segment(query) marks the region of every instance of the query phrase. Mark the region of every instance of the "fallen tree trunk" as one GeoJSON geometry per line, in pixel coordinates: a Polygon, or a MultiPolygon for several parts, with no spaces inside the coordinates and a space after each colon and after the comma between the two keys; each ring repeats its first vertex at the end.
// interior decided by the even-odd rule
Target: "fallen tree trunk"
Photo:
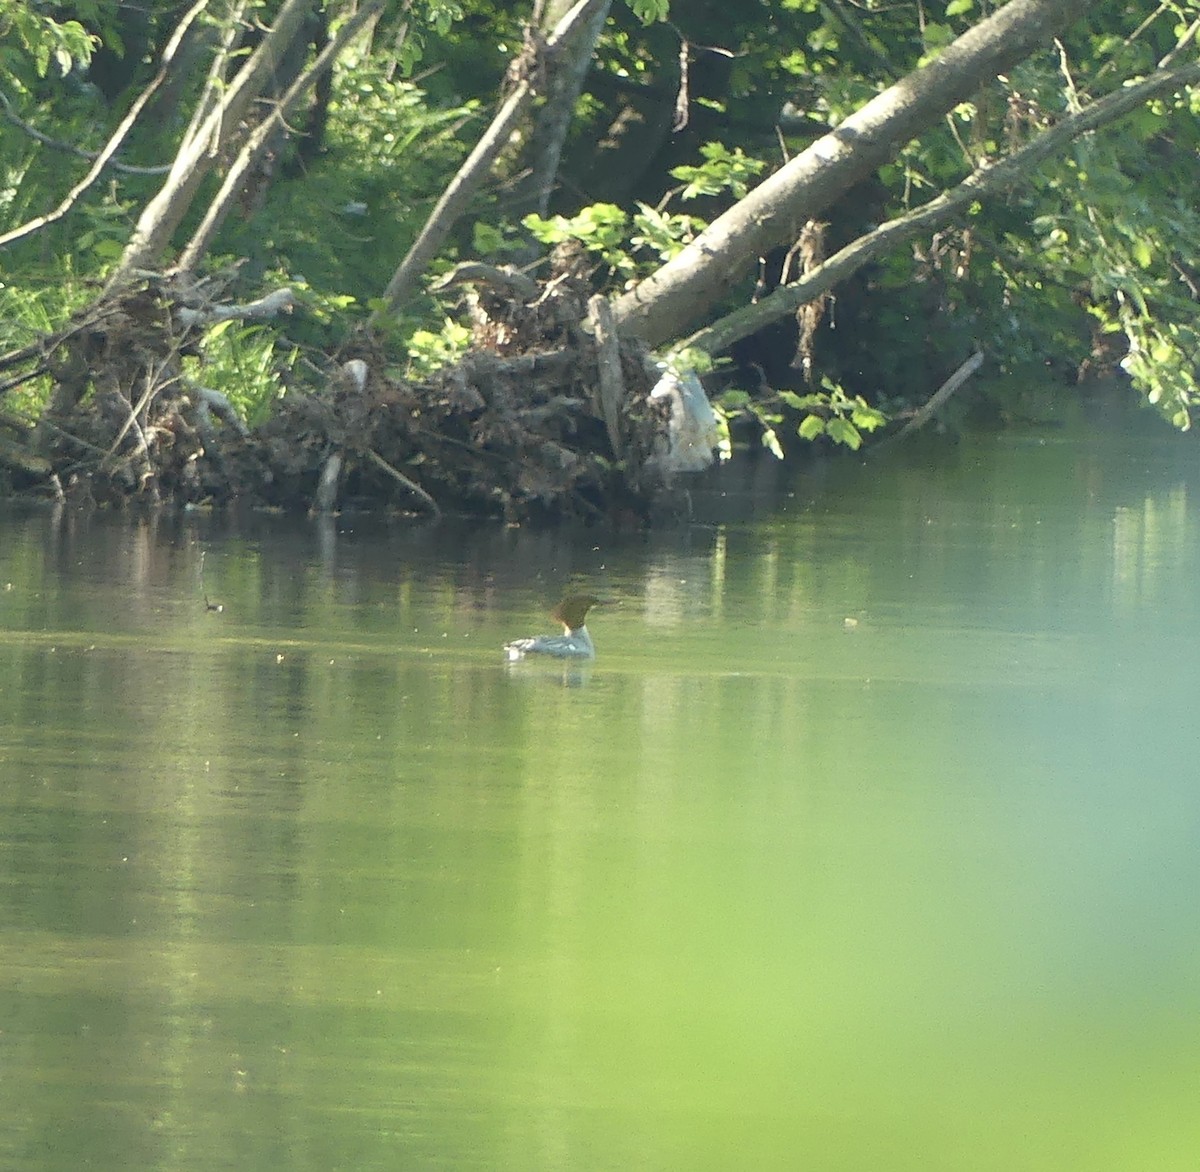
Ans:
{"type": "Polygon", "coordinates": [[[1086,0],[1012,0],[959,38],[939,56],[883,92],[776,172],[720,217],[670,261],[616,301],[614,309],[618,329],[636,334],[653,349],[681,337],[703,312],[720,303],[738,283],[758,256],[797,237],[802,227],[921,132],[1003,70],[1024,59],[1087,9],[1086,0]]]}
{"type": "Polygon", "coordinates": [[[680,345],[718,354],[737,341],[761,330],[772,322],[794,314],[799,307],[823,295],[870,262],[893,251],[900,243],[944,226],[970,204],[1017,187],[1043,162],[1058,155],[1070,141],[1122,118],[1156,96],[1200,82],[1200,62],[1172,69],[1163,69],[1111,93],[1061,121],[1000,162],[980,167],[953,189],[853,241],[799,279],[693,333],[680,345]]]}
{"type": "Polygon", "coordinates": [[[173,233],[185,217],[203,180],[214,169],[221,152],[232,140],[251,104],[260,96],[283,53],[314,6],[314,0],[285,0],[270,29],[222,94],[221,99],[194,134],[185,140],[160,191],[143,209],[131,239],[109,279],[106,292],[113,292],[137,277],[138,272],[157,267],[173,233]]]}

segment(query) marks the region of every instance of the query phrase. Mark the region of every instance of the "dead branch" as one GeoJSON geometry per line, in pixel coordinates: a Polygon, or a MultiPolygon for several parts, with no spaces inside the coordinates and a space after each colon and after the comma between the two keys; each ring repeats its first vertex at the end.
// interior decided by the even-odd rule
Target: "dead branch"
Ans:
{"type": "Polygon", "coordinates": [[[41,479],[47,479],[53,471],[49,461],[28,451],[22,446],[0,435],[0,463],[24,474],[41,479]]]}
{"type": "Polygon", "coordinates": [[[311,66],[298,77],[280,99],[269,116],[263,120],[248,137],[196,230],[180,255],[177,264],[183,271],[196,268],[230,209],[244,189],[247,175],[265,154],[272,138],[302,97],[333,64],[346,47],[368,22],[374,19],[385,6],[387,0],[368,0],[340,27],[336,36],[324,47],[311,66]]]}
{"type": "Polygon", "coordinates": [[[611,304],[605,295],[597,294],[588,302],[588,316],[596,342],[598,367],[598,383],[595,395],[597,408],[605,423],[614,460],[623,459],[623,446],[620,431],[620,409],[625,396],[625,390],[621,367],[619,340],[613,319],[611,304]]]}
{"type": "Polygon", "coordinates": [[[983,351],[977,351],[963,362],[930,398],[913,416],[900,431],[875,446],[873,450],[877,451],[910,435],[925,425],[933,416],[984,362],[983,351]]]}
{"type": "Polygon", "coordinates": [[[439,293],[460,285],[471,284],[486,284],[497,292],[523,302],[532,302],[540,294],[541,288],[534,279],[516,269],[508,267],[499,267],[479,262],[465,262],[457,265],[449,272],[430,285],[430,292],[439,293]]]}
{"type": "Polygon", "coordinates": [[[159,192],[145,204],[130,241],[110,277],[105,293],[109,295],[132,282],[136,270],[154,267],[187,212],[198,189],[216,163],[216,152],[231,140],[252,102],[260,95],[282,53],[314,6],[315,0],[285,0],[268,32],[223,92],[220,102],[206,117],[194,135],[183,143],[159,192]]]}
{"type": "Polygon", "coordinates": [[[250,318],[269,318],[277,316],[281,312],[290,312],[296,298],[290,288],[284,287],[247,304],[212,305],[202,309],[180,307],[175,312],[176,320],[183,329],[228,320],[240,320],[250,318]]]}
{"type": "Polygon", "coordinates": [[[421,501],[435,519],[440,519],[443,514],[435,499],[416,483],[393,467],[376,452],[372,449],[367,449],[365,454],[377,467],[396,480],[421,501]]]}
{"type": "Polygon", "coordinates": [[[156,75],[133,103],[107,143],[95,157],[92,165],[84,176],[67,194],[56,209],[0,236],[0,247],[25,237],[66,215],[84,193],[93,185],[127,137],[151,97],[166,79],[170,63],[178,49],[186,30],[194,20],[207,6],[208,0],[198,0],[183,17],[179,26],[172,35],[164,50],[160,67],[156,75]]]}
{"type": "Polygon", "coordinates": [[[202,425],[207,423],[211,433],[211,424],[207,417],[209,413],[214,414],[244,438],[249,435],[248,429],[240,416],[224,394],[206,387],[194,386],[192,390],[196,396],[202,425]]]}
{"type": "MultiPolygon", "coordinates": [[[[92,162],[100,157],[101,152],[85,150],[75,144],[54,139],[20,117],[16,112],[9,97],[0,89],[0,104],[6,119],[28,137],[51,150],[70,155],[92,162]]],[[[146,175],[165,174],[169,169],[169,165],[150,166],[139,166],[121,163],[111,159],[105,164],[109,169],[127,174],[146,175]]]]}
{"type": "MultiPolygon", "coordinates": [[[[125,422],[118,432],[101,463],[102,467],[114,455],[130,428],[136,425],[138,418],[149,403],[151,399],[160,388],[157,377],[157,372],[150,368],[145,374],[146,387],[137,404],[132,406],[125,422]]],[[[141,445],[145,446],[145,441],[143,436],[141,445]]]]}

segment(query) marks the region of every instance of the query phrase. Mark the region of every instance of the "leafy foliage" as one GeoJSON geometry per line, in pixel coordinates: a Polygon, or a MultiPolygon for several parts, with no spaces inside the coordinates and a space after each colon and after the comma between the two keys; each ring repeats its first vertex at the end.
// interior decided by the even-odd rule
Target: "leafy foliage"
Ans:
{"type": "Polygon", "coordinates": [[[693,216],[667,213],[639,202],[632,217],[615,205],[607,203],[589,205],[572,217],[556,215],[547,219],[532,213],[522,220],[522,224],[537,241],[549,247],[570,240],[577,241],[602,261],[613,275],[625,278],[644,275],[674,255],[704,227],[703,221],[693,216]]]}
{"type": "Polygon", "coordinates": [[[445,318],[441,330],[416,329],[408,341],[409,373],[413,378],[433,374],[438,370],[451,365],[463,355],[469,347],[472,336],[470,330],[450,318],[445,318]]]}
{"type": "Polygon", "coordinates": [[[78,20],[59,21],[43,14],[24,0],[0,0],[0,85],[26,92],[34,79],[46,79],[53,72],[59,77],[64,77],[76,68],[86,67],[100,39],[89,33],[78,20]]]}
{"type": "Polygon", "coordinates": [[[748,157],[739,146],[731,149],[719,142],[709,142],[701,145],[700,152],[704,162],[695,166],[681,165],[671,170],[672,177],[682,180],[685,185],[681,193],[683,199],[693,199],[702,196],[716,196],[728,191],[737,199],[744,198],[753,182],[760,176],[766,166],[764,161],[748,157]]]}
{"type": "Polygon", "coordinates": [[[627,279],[645,275],[676,254],[707,226],[704,220],[698,217],[664,210],[674,196],[686,200],[729,193],[736,199],[745,196],[752,178],[764,171],[764,162],[747,157],[739,147],[731,151],[719,143],[706,143],[699,149],[703,162],[695,165],[680,165],[671,171],[672,177],[685,181],[683,186],[670,192],[656,208],[637,200],[632,216],[613,203],[597,203],[585,207],[573,216],[555,215],[546,219],[534,213],[523,218],[522,224],[538,242],[550,247],[568,240],[576,240],[598,257],[615,276],[627,279]]]}
{"type": "Polygon", "coordinates": [[[223,394],[244,419],[253,424],[265,419],[274,400],[282,395],[287,374],[295,365],[300,353],[296,349],[281,346],[274,331],[265,325],[227,321],[218,322],[207,331],[199,358],[190,360],[186,368],[191,376],[204,385],[223,394]]]}
{"type": "Polygon", "coordinates": [[[855,452],[863,445],[863,432],[872,432],[887,424],[887,416],[860,396],[851,396],[838,384],[827,378],[822,378],[822,391],[802,393],[781,389],[768,399],[755,399],[743,390],[734,389],[726,392],[718,404],[727,421],[746,416],[759,426],[762,445],[780,460],[786,455],[777,430],[787,417],[782,408],[788,408],[802,416],[795,430],[798,437],[810,443],[824,437],[855,452]]]}
{"type": "MultiPolygon", "coordinates": [[[[1197,401],[1200,220],[1189,197],[1200,178],[1200,96],[1185,90],[1080,143],[1009,199],[973,208],[961,221],[877,263],[838,292],[816,341],[817,389],[726,397],[729,417],[751,419],[774,451],[788,431],[854,448],[880,419],[867,400],[896,405],[925,395],[930,370],[954,364],[968,346],[981,346],[1007,370],[1072,371],[1106,353],[1174,426],[1189,426],[1197,401]]],[[[626,288],[669,259],[773,169],[990,10],[975,0],[948,0],[930,7],[832,5],[810,0],[754,5],[698,0],[668,16],[668,0],[629,0],[613,7],[581,99],[553,214],[523,218],[524,230],[544,247],[577,240],[595,260],[598,286],[626,288]]],[[[440,194],[489,119],[507,66],[522,46],[521,10],[495,0],[418,0],[384,15],[334,70],[322,150],[289,170],[288,148],[225,226],[213,250],[214,261],[240,257],[252,285],[273,274],[307,290],[306,308],[283,326],[292,345],[329,345],[376,300],[440,194]]],[[[50,8],[24,0],[0,0],[0,87],[12,112],[42,137],[0,120],[0,232],[54,206],[87,166],[80,157],[105,142],[174,26],[155,8],[139,15],[108,0],[50,8]],[[121,59],[123,88],[101,93],[96,66],[101,55],[121,59]]],[[[1000,159],[1070,111],[1155,65],[1176,48],[1197,16],[1195,0],[1170,0],[1151,11],[1103,0],[1078,29],[981,91],[828,211],[832,248],[945,190],[978,164],[1000,159]]],[[[159,177],[111,171],[60,222],[4,254],[3,333],[13,336],[68,310],[121,250],[159,177]]],[[[261,330],[228,328],[210,335],[205,354],[221,379],[247,381],[246,410],[261,410],[294,350],[272,350],[261,330]]],[[[512,260],[527,241],[505,219],[510,175],[501,174],[442,250],[435,271],[468,254],[512,260]]],[[[452,360],[467,343],[464,330],[430,299],[410,307],[398,333],[415,372],[452,360]]],[[[179,142],[198,84],[186,84],[175,117],[137,126],[121,161],[162,162],[179,142]]],[[[760,338],[753,360],[768,362],[769,341],[760,338]]],[[[320,38],[301,48],[311,60],[320,38]]]]}

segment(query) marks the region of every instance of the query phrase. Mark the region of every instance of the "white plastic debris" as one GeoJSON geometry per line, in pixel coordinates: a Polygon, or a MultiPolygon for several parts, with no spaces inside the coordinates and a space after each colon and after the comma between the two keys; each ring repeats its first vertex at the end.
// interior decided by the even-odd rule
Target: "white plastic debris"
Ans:
{"type": "Polygon", "coordinates": [[[720,443],[720,432],[718,419],[699,379],[693,372],[680,372],[668,364],[659,363],[662,374],[650,393],[652,399],[667,399],[669,403],[668,439],[667,450],[659,455],[659,461],[664,472],[668,474],[679,472],[700,472],[712,465],[714,458],[713,453],[720,443]]]}

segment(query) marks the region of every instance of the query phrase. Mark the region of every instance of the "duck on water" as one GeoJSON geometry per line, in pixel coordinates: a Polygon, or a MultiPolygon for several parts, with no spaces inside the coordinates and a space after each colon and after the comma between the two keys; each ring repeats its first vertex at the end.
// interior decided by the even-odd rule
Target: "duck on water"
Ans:
{"type": "Polygon", "coordinates": [[[542,635],[514,640],[506,644],[504,648],[509,661],[519,660],[529,655],[542,655],[559,658],[593,659],[595,655],[594,645],[585,623],[587,614],[592,607],[601,604],[601,600],[591,595],[571,595],[563,598],[551,615],[564,626],[563,635],[542,635]]]}

